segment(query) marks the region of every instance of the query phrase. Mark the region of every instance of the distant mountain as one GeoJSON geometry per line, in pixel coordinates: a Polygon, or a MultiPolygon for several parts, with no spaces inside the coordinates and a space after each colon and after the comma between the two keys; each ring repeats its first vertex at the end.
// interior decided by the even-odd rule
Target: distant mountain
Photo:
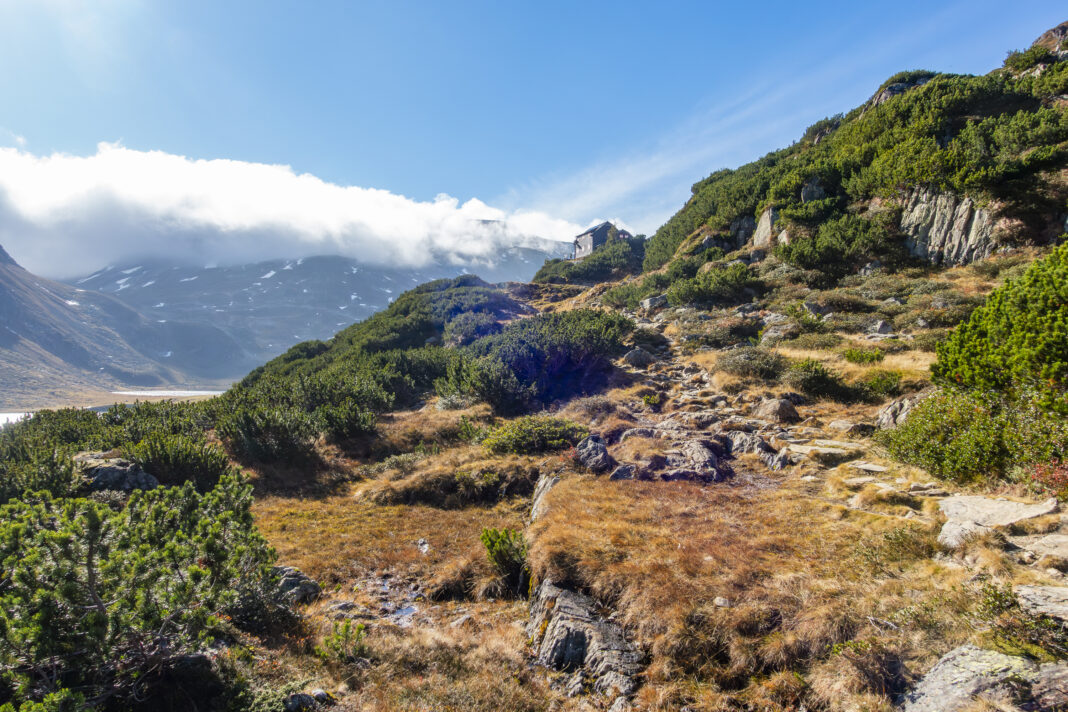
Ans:
{"type": "Polygon", "coordinates": [[[472,272],[491,282],[528,281],[547,259],[570,254],[571,244],[547,242],[537,248],[514,247],[496,256],[493,263],[454,265],[437,263],[423,268],[396,268],[366,265],[355,259],[337,256],[321,256],[290,260],[274,260],[235,266],[193,267],[158,261],[116,265],[71,282],[78,288],[112,295],[163,324],[175,321],[195,323],[223,330],[253,354],[257,361],[267,361],[300,341],[328,338],[341,329],[383,309],[399,294],[425,281],[472,272]]]}
{"type": "Polygon", "coordinates": [[[78,392],[97,391],[126,386],[202,385],[239,376],[257,361],[229,334],[210,325],[149,318],[114,297],[38,277],[21,268],[0,246],[0,410],[44,405],[50,396],[59,401],[78,392]]]}

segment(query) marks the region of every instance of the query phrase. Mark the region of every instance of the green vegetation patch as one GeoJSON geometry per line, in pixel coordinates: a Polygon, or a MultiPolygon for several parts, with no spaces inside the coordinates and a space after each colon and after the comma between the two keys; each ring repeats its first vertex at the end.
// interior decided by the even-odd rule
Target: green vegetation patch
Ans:
{"type": "Polygon", "coordinates": [[[589,433],[585,427],[564,419],[547,416],[524,416],[509,422],[491,431],[483,441],[483,446],[492,452],[500,454],[508,453],[525,455],[562,450],[574,446],[589,433]]]}

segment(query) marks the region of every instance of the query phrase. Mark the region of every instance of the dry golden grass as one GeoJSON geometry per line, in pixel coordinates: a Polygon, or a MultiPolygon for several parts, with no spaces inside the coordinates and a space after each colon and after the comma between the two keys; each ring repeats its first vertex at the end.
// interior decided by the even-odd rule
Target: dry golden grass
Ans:
{"type": "Polygon", "coordinates": [[[832,709],[845,709],[850,699],[871,699],[879,710],[890,705],[886,694],[902,686],[902,669],[923,667],[971,633],[962,618],[970,602],[956,593],[966,574],[931,563],[933,528],[906,528],[900,520],[855,512],[802,494],[787,480],[780,489],[754,490],[726,486],[704,487],[683,483],[608,482],[591,478],[569,478],[550,492],[548,513],[529,529],[534,574],[577,585],[613,606],[630,633],[653,655],[639,702],[649,709],[728,709],[726,700],[760,702],[756,709],[791,709],[787,672],[808,675],[818,700],[832,709]],[[848,640],[880,640],[876,648],[849,646],[848,640]],[[727,598],[731,607],[716,607],[715,597],[727,598]],[[906,624],[886,623],[895,615],[906,624]]]}
{"type": "Polygon", "coordinates": [[[272,496],[258,498],[253,509],[259,529],[276,549],[282,563],[298,567],[327,586],[342,584],[369,570],[398,572],[427,578],[451,560],[468,555],[483,526],[520,528],[528,506],[525,500],[511,500],[492,506],[448,509],[426,506],[380,506],[345,493],[314,499],[300,499],[272,496]],[[429,553],[422,555],[416,543],[425,538],[430,546],[429,553]]]}

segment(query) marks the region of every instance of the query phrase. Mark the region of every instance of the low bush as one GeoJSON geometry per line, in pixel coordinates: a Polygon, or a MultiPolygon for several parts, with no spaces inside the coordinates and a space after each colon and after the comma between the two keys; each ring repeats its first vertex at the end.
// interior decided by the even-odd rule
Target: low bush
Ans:
{"type": "Polygon", "coordinates": [[[175,486],[191,481],[199,492],[208,492],[230,471],[229,460],[224,452],[200,439],[179,435],[165,435],[157,433],[124,450],[125,455],[157,478],[161,484],[175,486]]]}
{"type": "Polygon", "coordinates": [[[921,467],[937,477],[962,482],[972,482],[1005,477],[1011,470],[1064,459],[1068,454],[1068,424],[1059,417],[1046,411],[1032,398],[1011,399],[995,394],[948,389],[925,399],[916,406],[901,426],[877,433],[877,438],[896,459],[921,467]]]}
{"type": "Polygon", "coordinates": [[[745,264],[738,263],[725,266],[715,266],[688,279],[683,279],[673,282],[667,291],[668,302],[674,306],[726,304],[749,300],[762,286],[762,282],[753,275],[745,264]]]}
{"type": "Polygon", "coordinates": [[[458,315],[445,324],[443,336],[446,342],[452,345],[461,346],[469,344],[480,338],[500,332],[503,327],[494,314],[483,312],[466,312],[458,315]]]}
{"type": "Polygon", "coordinates": [[[779,343],[784,348],[798,349],[829,350],[838,346],[842,343],[843,339],[840,335],[832,333],[823,333],[812,332],[801,334],[795,338],[779,343]]]}
{"type": "Polygon", "coordinates": [[[491,431],[483,441],[483,446],[492,452],[500,454],[535,454],[565,449],[575,445],[588,434],[588,430],[582,426],[564,419],[547,416],[524,416],[509,422],[491,431]]]}
{"type": "Polygon", "coordinates": [[[106,698],[118,708],[144,697],[156,676],[145,673],[167,669],[185,654],[205,649],[221,632],[220,618],[256,596],[275,556],[252,522],[250,485],[228,473],[212,491],[198,495],[192,484],[132,493],[125,507],[117,511],[88,499],[54,499],[42,493],[31,502],[12,502],[0,507],[0,689],[12,689],[17,699],[41,699],[64,688],[77,689],[89,698],[106,698]]]}
{"type": "Polygon", "coordinates": [[[824,366],[820,361],[813,359],[803,359],[790,365],[783,376],[783,383],[807,396],[814,398],[826,398],[846,401],[855,399],[855,394],[845,383],[840,375],[824,366]]]}
{"type": "Polygon", "coordinates": [[[274,460],[293,462],[310,457],[316,433],[316,428],[309,413],[292,408],[275,407],[259,404],[253,407],[243,406],[222,418],[218,426],[218,433],[239,459],[257,462],[268,462],[274,460]]]}
{"type": "Polygon", "coordinates": [[[323,640],[315,649],[315,654],[326,662],[351,663],[366,655],[366,647],[364,643],[365,633],[365,627],[362,623],[353,625],[352,620],[345,620],[333,624],[333,632],[325,636],[323,640]]]}
{"type": "Polygon", "coordinates": [[[873,402],[880,402],[886,399],[900,395],[901,391],[901,383],[903,375],[899,370],[874,369],[862,375],[853,385],[857,398],[873,402]]]}
{"type": "Polygon", "coordinates": [[[1033,482],[1040,491],[1050,494],[1063,502],[1068,502],[1068,463],[1058,460],[1053,462],[1036,464],[1033,471],[1033,482]]]}
{"type": "Polygon", "coordinates": [[[531,574],[526,562],[527,546],[522,532],[508,529],[484,528],[481,533],[480,538],[486,550],[489,561],[504,581],[509,591],[516,595],[524,595],[528,590],[531,574]]]}
{"type": "Polygon", "coordinates": [[[885,354],[880,348],[867,348],[849,347],[842,351],[843,358],[850,363],[867,365],[880,362],[885,358],[885,354]]]}
{"type": "Polygon", "coordinates": [[[758,348],[738,348],[727,352],[719,357],[715,366],[717,370],[745,378],[755,378],[767,381],[777,380],[787,365],[786,359],[774,352],[758,348]]]}

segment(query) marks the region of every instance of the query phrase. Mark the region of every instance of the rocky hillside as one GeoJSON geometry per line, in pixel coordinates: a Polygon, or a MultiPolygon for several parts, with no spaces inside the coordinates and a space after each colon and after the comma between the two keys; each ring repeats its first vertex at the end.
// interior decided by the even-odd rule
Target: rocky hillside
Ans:
{"type": "Polygon", "coordinates": [[[43,406],[85,390],[98,390],[126,386],[200,385],[240,373],[252,363],[250,355],[228,334],[212,327],[185,322],[150,319],[112,297],[41,278],[27,272],[0,248],[0,392],[0,409],[12,410],[43,406]]]}
{"type": "MultiPolygon", "coordinates": [[[[364,264],[357,260],[333,255],[289,260],[273,260],[236,266],[200,267],[148,261],[114,266],[87,276],[68,280],[77,288],[110,294],[153,319],[201,324],[222,330],[245,347],[258,364],[267,361],[300,341],[328,338],[342,328],[384,309],[392,300],[415,285],[471,271],[492,282],[528,280],[545,260],[570,252],[570,245],[545,241],[537,248],[516,246],[495,256],[494,261],[462,265],[432,264],[424,268],[394,268],[364,264]]],[[[235,378],[248,371],[235,368],[227,374],[235,378]]]]}
{"type": "Polygon", "coordinates": [[[101,709],[326,710],[841,712],[1057,712],[1068,708],[1068,359],[1068,237],[1051,235],[1068,209],[1063,191],[1068,105],[1061,101],[1065,24],[985,78],[907,72],[884,84],[864,107],[816,127],[795,147],[700,182],[687,206],[645,244],[617,241],[587,270],[552,262],[539,283],[493,285],[471,276],[433,281],[401,293],[385,309],[325,340],[298,343],[210,402],[119,407],[100,417],[81,411],[45,412],[0,432],[0,597],[0,701],[29,699],[101,709]],[[590,284],[590,273],[604,269],[614,281],[590,284]]]}

